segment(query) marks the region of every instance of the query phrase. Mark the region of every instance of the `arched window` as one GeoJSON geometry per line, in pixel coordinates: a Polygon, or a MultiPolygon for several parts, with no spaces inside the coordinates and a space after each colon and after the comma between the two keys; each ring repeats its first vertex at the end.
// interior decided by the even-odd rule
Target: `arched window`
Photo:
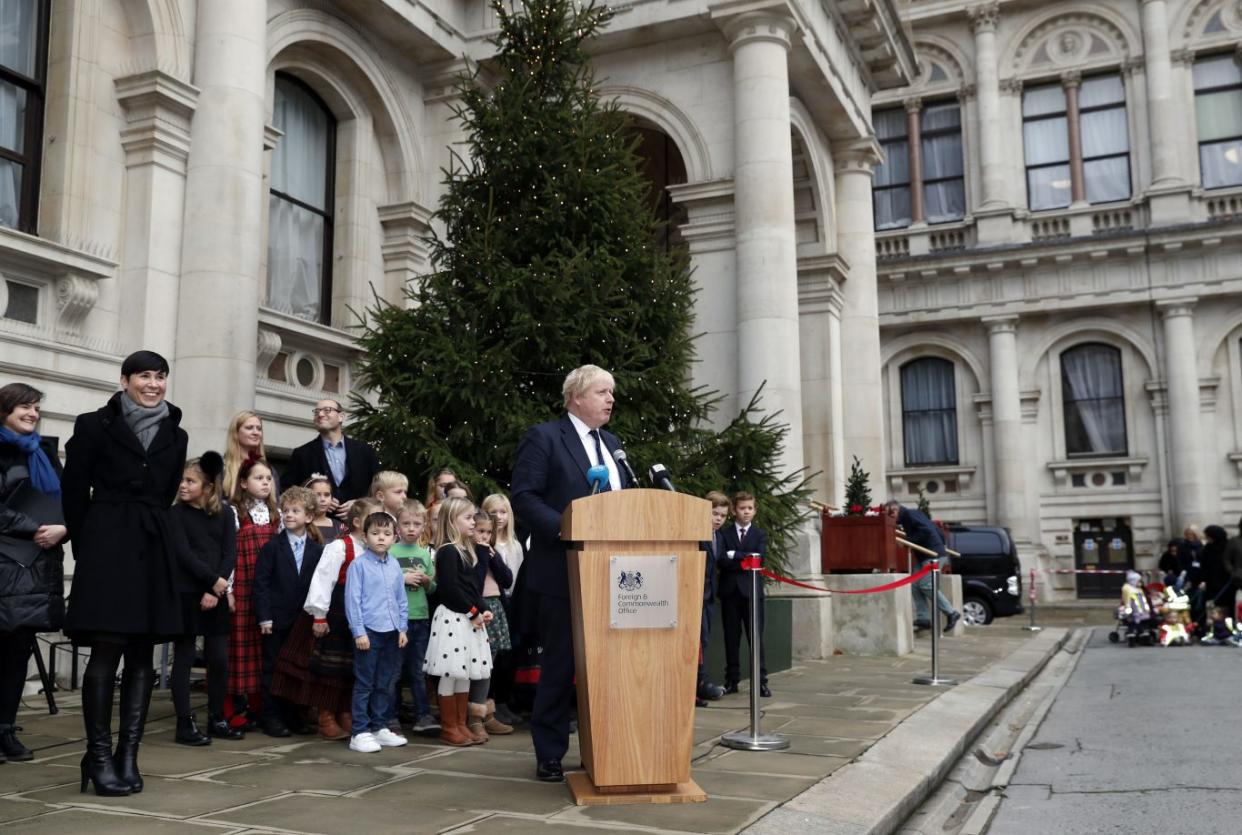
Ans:
{"type": "Polygon", "coordinates": [[[289,75],[276,75],[273,125],[283,133],[272,155],[270,187],[267,281],[267,307],[311,321],[330,323],[332,228],[336,121],[326,106],[306,85],[289,75]]]}
{"type": "Polygon", "coordinates": [[[901,386],[905,466],[958,464],[955,378],[954,363],[940,358],[924,358],[911,361],[901,367],[901,386]]]}
{"type": "Polygon", "coordinates": [[[1086,343],[1063,352],[1060,356],[1066,450],[1067,456],[1124,455],[1127,451],[1127,442],[1121,354],[1117,348],[1100,343],[1086,343]]]}
{"type": "Polygon", "coordinates": [[[0,226],[32,233],[36,232],[37,202],[46,78],[49,0],[7,0],[0,3],[0,226]]]}

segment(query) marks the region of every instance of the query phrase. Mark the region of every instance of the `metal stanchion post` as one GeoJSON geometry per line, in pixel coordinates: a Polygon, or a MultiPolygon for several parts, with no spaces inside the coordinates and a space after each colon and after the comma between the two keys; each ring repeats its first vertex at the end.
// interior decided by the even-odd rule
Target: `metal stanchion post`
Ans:
{"type": "Polygon", "coordinates": [[[759,555],[748,554],[742,566],[751,573],[751,610],[749,639],[751,652],[750,667],[750,708],[751,718],[749,731],[735,731],[721,735],[721,744],[732,749],[756,751],[778,750],[788,748],[791,744],[787,735],[776,733],[761,734],[760,687],[761,651],[760,635],[762,566],[759,555]]]}
{"type": "Polygon", "coordinates": [[[1030,621],[1028,626],[1024,627],[1025,631],[1037,632],[1042,630],[1042,627],[1036,625],[1036,570],[1031,568],[1030,573],[1028,595],[1028,600],[1030,611],[1030,621]]]}
{"type": "Polygon", "coordinates": [[[913,679],[913,683],[918,684],[936,686],[950,686],[958,684],[956,680],[949,678],[944,678],[939,675],[939,640],[940,628],[938,604],[940,585],[939,581],[940,573],[939,560],[932,560],[932,598],[929,602],[929,606],[932,617],[931,642],[931,654],[932,670],[930,676],[918,676],[913,679]]]}

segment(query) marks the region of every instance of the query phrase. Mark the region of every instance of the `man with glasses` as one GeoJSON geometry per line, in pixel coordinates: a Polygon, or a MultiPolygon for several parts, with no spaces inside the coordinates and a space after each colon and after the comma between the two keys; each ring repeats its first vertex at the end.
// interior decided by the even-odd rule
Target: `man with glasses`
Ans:
{"type": "Polygon", "coordinates": [[[326,473],[331,483],[333,498],[333,513],[343,520],[353,500],[366,495],[374,475],[382,469],[374,451],[367,444],[345,436],[342,427],[345,415],[340,403],[333,399],[324,399],[317,402],[312,410],[313,421],[319,437],[295,449],[283,474],[282,483],[289,486],[302,485],[313,473],[326,473]]]}

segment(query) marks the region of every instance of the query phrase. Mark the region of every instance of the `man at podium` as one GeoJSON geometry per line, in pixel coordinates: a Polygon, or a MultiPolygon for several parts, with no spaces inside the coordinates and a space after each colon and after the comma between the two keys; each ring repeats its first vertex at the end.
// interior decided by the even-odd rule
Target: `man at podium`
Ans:
{"type": "Polygon", "coordinates": [[[562,386],[565,414],[556,420],[537,425],[528,430],[518,445],[513,470],[511,499],[515,514],[531,533],[530,549],[524,567],[528,597],[543,653],[530,725],[540,781],[559,782],[565,780],[561,762],[568,748],[571,707],[574,694],[574,660],[566,543],[560,539],[561,516],[573,500],[589,495],[592,490],[587,473],[594,466],[607,467],[608,479],[600,490],[617,490],[633,485],[611,456],[621,445],[615,436],[601,429],[609,421],[615,401],[613,376],[607,371],[591,364],[570,371],[562,386]]]}

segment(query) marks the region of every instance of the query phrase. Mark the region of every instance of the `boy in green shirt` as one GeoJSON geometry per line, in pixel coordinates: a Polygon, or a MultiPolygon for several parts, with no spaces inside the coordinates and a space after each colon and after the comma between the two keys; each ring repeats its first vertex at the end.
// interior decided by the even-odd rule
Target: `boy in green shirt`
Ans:
{"type": "Polygon", "coordinates": [[[425,655],[430,635],[430,614],[427,595],[435,590],[434,560],[430,549],[419,542],[427,522],[427,510],[418,500],[408,500],[397,513],[399,540],[388,552],[403,570],[409,611],[408,642],[403,651],[402,673],[394,685],[396,691],[392,700],[394,719],[399,710],[413,718],[413,732],[426,736],[437,736],[442,728],[431,714],[423,671],[425,655]],[[412,707],[403,704],[398,709],[402,680],[409,686],[414,703],[412,707]]]}

